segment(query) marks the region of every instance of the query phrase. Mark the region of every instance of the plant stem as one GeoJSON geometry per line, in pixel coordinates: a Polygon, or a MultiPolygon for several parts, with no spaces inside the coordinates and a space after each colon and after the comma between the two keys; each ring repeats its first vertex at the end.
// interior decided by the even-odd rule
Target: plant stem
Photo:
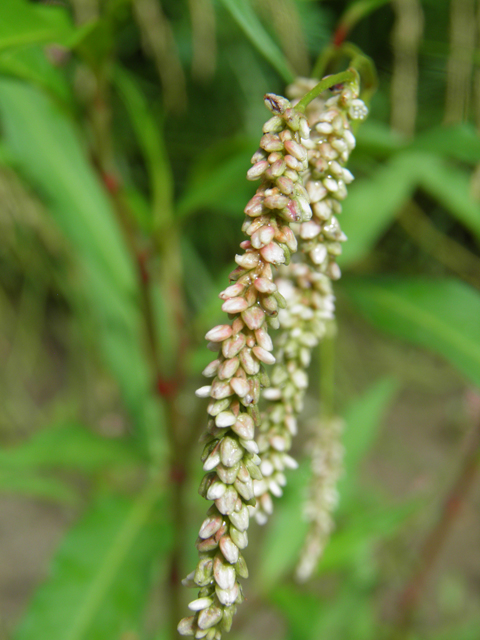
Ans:
{"type": "Polygon", "coordinates": [[[305,95],[295,107],[295,109],[301,112],[304,112],[309,103],[320,95],[324,91],[338,84],[350,82],[358,81],[358,74],[355,69],[349,68],[348,70],[337,74],[326,77],[322,80],[309,92],[305,95]]]}
{"type": "Polygon", "coordinates": [[[446,539],[459,515],[461,508],[472,485],[480,463],[480,419],[466,436],[463,448],[465,452],[458,475],[442,506],[439,518],[425,539],[419,554],[419,561],[416,570],[404,589],[399,599],[398,608],[398,624],[392,637],[406,640],[416,611],[420,602],[426,582],[440,554],[446,539]]]}

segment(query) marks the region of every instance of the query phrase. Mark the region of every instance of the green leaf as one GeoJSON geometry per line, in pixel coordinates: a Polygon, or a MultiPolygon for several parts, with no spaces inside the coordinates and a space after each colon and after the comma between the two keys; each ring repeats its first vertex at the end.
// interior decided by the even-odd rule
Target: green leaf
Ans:
{"type": "Polygon", "coordinates": [[[419,182],[421,186],[456,218],[480,239],[480,203],[471,196],[471,187],[470,176],[467,172],[448,162],[433,156],[421,167],[419,174],[419,182]]]}
{"type": "Polygon", "coordinates": [[[358,487],[358,466],[371,448],[375,441],[382,423],[383,417],[397,390],[398,385],[394,379],[386,378],[377,382],[363,395],[348,408],[345,414],[345,427],[342,439],[345,451],[343,463],[344,470],[338,484],[338,490],[340,495],[339,514],[349,509],[349,502],[357,491],[358,487]]]}
{"type": "Polygon", "coordinates": [[[371,176],[353,183],[350,188],[348,197],[342,205],[341,226],[348,238],[343,248],[343,252],[339,262],[343,267],[348,266],[364,258],[371,250],[379,238],[391,224],[402,206],[411,196],[415,188],[419,169],[425,161],[425,156],[418,152],[405,151],[393,157],[387,165],[381,167],[371,176]]]}
{"type": "Polygon", "coordinates": [[[252,184],[248,182],[245,176],[250,164],[250,159],[255,149],[256,141],[242,138],[224,141],[210,149],[198,159],[183,195],[177,205],[177,212],[180,217],[185,218],[203,208],[208,208],[223,212],[231,212],[237,215],[241,215],[248,200],[253,194],[252,184]]]}
{"type": "Polygon", "coordinates": [[[390,129],[388,125],[378,121],[367,121],[360,126],[356,134],[357,145],[358,149],[369,154],[379,158],[387,158],[400,151],[406,146],[401,137],[390,129]]]}
{"type": "MultiPolygon", "coordinates": [[[[480,137],[475,127],[469,123],[462,123],[450,127],[442,126],[428,130],[417,137],[412,145],[412,148],[431,153],[436,156],[440,155],[455,159],[475,165],[477,164],[480,157],[480,137]]],[[[363,125],[358,132],[363,132],[363,125]]]]}
{"type": "Polygon", "coordinates": [[[15,494],[42,499],[55,502],[72,504],[78,501],[78,496],[76,492],[63,481],[57,478],[47,477],[27,471],[23,470],[19,473],[18,469],[7,468],[6,463],[0,471],[0,492],[7,494],[15,494]]]}
{"type": "Polygon", "coordinates": [[[414,344],[427,348],[441,355],[455,366],[476,386],[480,386],[480,294],[472,288],[456,280],[394,279],[368,279],[364,280],[350,280],[343,285],[353,301],[367,318],[375,325],[381,329],[414,344]]]}
{"type": "Polygon", "coordinates": [[[153,228],[157,229],[170,219],[172,215],[173,189],[173,180],[169,161],[163,139],[163,135],[148,106],[148,102],[130,74],[121,67],[117,65],[114,76],[115,85],[126,107],[142,152],[145,159],[149,177],[153,214],[153,228]]]}
{"type": "Polygon", "coordinates": [[[256,48],[277,71],[282,77],[285,83],[290,83],[295,79],[295,74],[285,57],[263,26],[259,19],[252,8],[249,0],[221,0],[222,4],[230,13],[238,25],[256,48]]]}
{"type": "Polygon", "coordinates": [[[96,471],[114,465],[138,464],[141,460],[131,442],[125,439],[109,438],[102,437],[94,433],[84,426],[73,424],[68,425],[59,425],[46,428],[36,433],[25,443],[0,451],[0,467],[11,469],[46,468],[60,468],[69,470],[96,471]]]}
{"type": "Polygon", "coordinates": [[[63,43],[73,34],[74,30],[67,12],[63,7],[45,6],[22,0],[9,0],[0,2],[0,51],[8,48],[50,42],[63,43]]]}
{"type": "Polygon", "coordinates": [[[38,90],[9,79],[0,79],[0,109],[5,145],[14,158],[16,166],[43,197],[53,218],[73,247],[72,258],[80,264],[79,288],[71,293],[77,312],[96,324],[94,329],[106,362],[119,384],[123,398],[136,427],[136,432],[149,442],[151,454],[158,458],[161,454],[161,438],[158,400],[153,396],[150,370],[144,352],[144,331],[139,303],[140,297],[135,269],[111,203],[88,161],[73,125],[64,112],[38,90]],[[85,296],[90,304],[85,311],[85,296]]]}
{"type": "Polygon", "coordinates": [[[152,516],[159,497],[159,482],[147,486],[134,501],[106,495],[94,505],[66,536],[54,559],[49,580],[37,590],[29,607],[14,636],[14,640],[117,640],[124,632],[140,632],[139,624],[149,590],[151,563],[158,554],[166,554],[171,542],[170,528],[164,523],[155,522],[152,516]]]}

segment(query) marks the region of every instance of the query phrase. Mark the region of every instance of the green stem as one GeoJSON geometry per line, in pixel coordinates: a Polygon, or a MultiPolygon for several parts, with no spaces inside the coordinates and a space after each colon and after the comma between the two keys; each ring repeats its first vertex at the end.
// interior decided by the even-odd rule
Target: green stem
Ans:
{"type": "Polygon", "coordinates": [[[358,74],[356,70],[350,67],[348,70],[334,75],[328,76],[322,80],[309,92],[305,95],[295,107],[296,111],[304,112],[309,103],[319,96],[324,91],[338,84],[358,81],[358,74]]]}

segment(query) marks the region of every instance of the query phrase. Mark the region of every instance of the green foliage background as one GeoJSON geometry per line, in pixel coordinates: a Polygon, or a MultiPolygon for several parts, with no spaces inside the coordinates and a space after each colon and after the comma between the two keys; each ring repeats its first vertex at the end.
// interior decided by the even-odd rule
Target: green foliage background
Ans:
{"type": "MultiPolygon", "coordinates": [[[[58,3],[11,0],[0,3],[0,353],[2,358],[0,399],[0,492],[19,510],[29,510],[35,500],[52,510],[64,539],[9,608],[0,604],[0,636],[14,640],[158,640],[175,637],[171,627],[188,602],[171,567],[187,573],[195,563],[194,540],[205,506],[195,492],[200,475],[198,436],[204,425],[203,405],[192,397],[209,356],[202,335],[222,318],[217,293],[225,287],[239,241],[244,207],[254,188],[244,177],[267,115],[262,98],[266,91],[282,94],[295,75],[308,75],[341,26],[349,31],[348,39],[374,60],[380,78],[368,121],[360,127],[351,167],[355,177],[340,222],[348,238],[341,260],[343,280],[337,285],[339,328],[335,403],[345,420],[345,474],[341,481],[337,529],[312,581],[299,587],[291,578],[306,531],[300,510],[310,471],[301,436],[295,452],[301,462],[266,529],[252,533],[247,559],[254,568],[230,638],[354,640],[475,639],[480,625],[472,581],[457,576],[438,596],[429,582],[408,625],[399,624],[401,589],[415,576],[421,539],[436,526],[441,500],[463,460],[457,449],[464,432],[479,430],[480,318],[480,102],[480,8],[468,0],[318,2],[311,0],[67,0],[58,3]],[[449,417],[453,444],[441,459],[447,470],[421,490],[401,490],[396,499],[365,470],[389,409],[413,383],[425,394],[456,394],[449,417]],[[467,31],[458,39],[458,24],[474,34],[471,46],[467,31]]],[[[319,365],[315,361],[306,418],[318,415],[319,365]]],[[[325,70],[334,73],[348,66],[348,56],[339,56],[325,70]]],[[[34,526],[28,544],[38,545],[34,526]]],[[[472,559],[480,574],[478,548],[472,559]]]]}

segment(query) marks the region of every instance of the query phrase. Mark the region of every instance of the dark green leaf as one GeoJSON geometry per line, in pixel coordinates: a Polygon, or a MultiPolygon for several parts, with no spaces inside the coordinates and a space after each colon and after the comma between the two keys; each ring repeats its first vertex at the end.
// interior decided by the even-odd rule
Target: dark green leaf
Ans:
{"type": "Polygon", "coordinates": [[[8,494],[14,494],[42,499],[55,502],[66,503],[75,503],[78,499],[77,493],[63,481],[59,479],[51,477],[47,477],[27,471],[9,468],[8,469],[6,463],[0,471],[0,492],[8,494]]]}
{"type": "Polygon", "coordinates": [[[150,583],[150,572],[152,560],[158,553],[166,553],[170,544],[170,530],[166,523],[155,522],[151,515],[159,497],[159,484],[147,485],[135,501],[109,496],[98,501],[66,536],[54,559],[49,579],[37,591],[14,637],[15,640],[117,640],[124,632],[140,632],[139,626],[150,583]]]}
{"type": "Polygon", "coordinates": [[[276,70],[282,77],[285,83],[289,83],[294,80],[295,75],[284,55],[272,39],[261,23],[251,6],[249,0],[221,0],[222,3],[232,16],[239,26],[257,49],[276,70]]]}
{"type": "Polygon", "coordinates": [[[472,288],[456,280],[394,279],[370,279],[345,282],[347,293],[365,316],[381,329],[415,344],[428,348],[444,357],[460,370],[473,384],[480,387],[480,294],[472,288]]]}

